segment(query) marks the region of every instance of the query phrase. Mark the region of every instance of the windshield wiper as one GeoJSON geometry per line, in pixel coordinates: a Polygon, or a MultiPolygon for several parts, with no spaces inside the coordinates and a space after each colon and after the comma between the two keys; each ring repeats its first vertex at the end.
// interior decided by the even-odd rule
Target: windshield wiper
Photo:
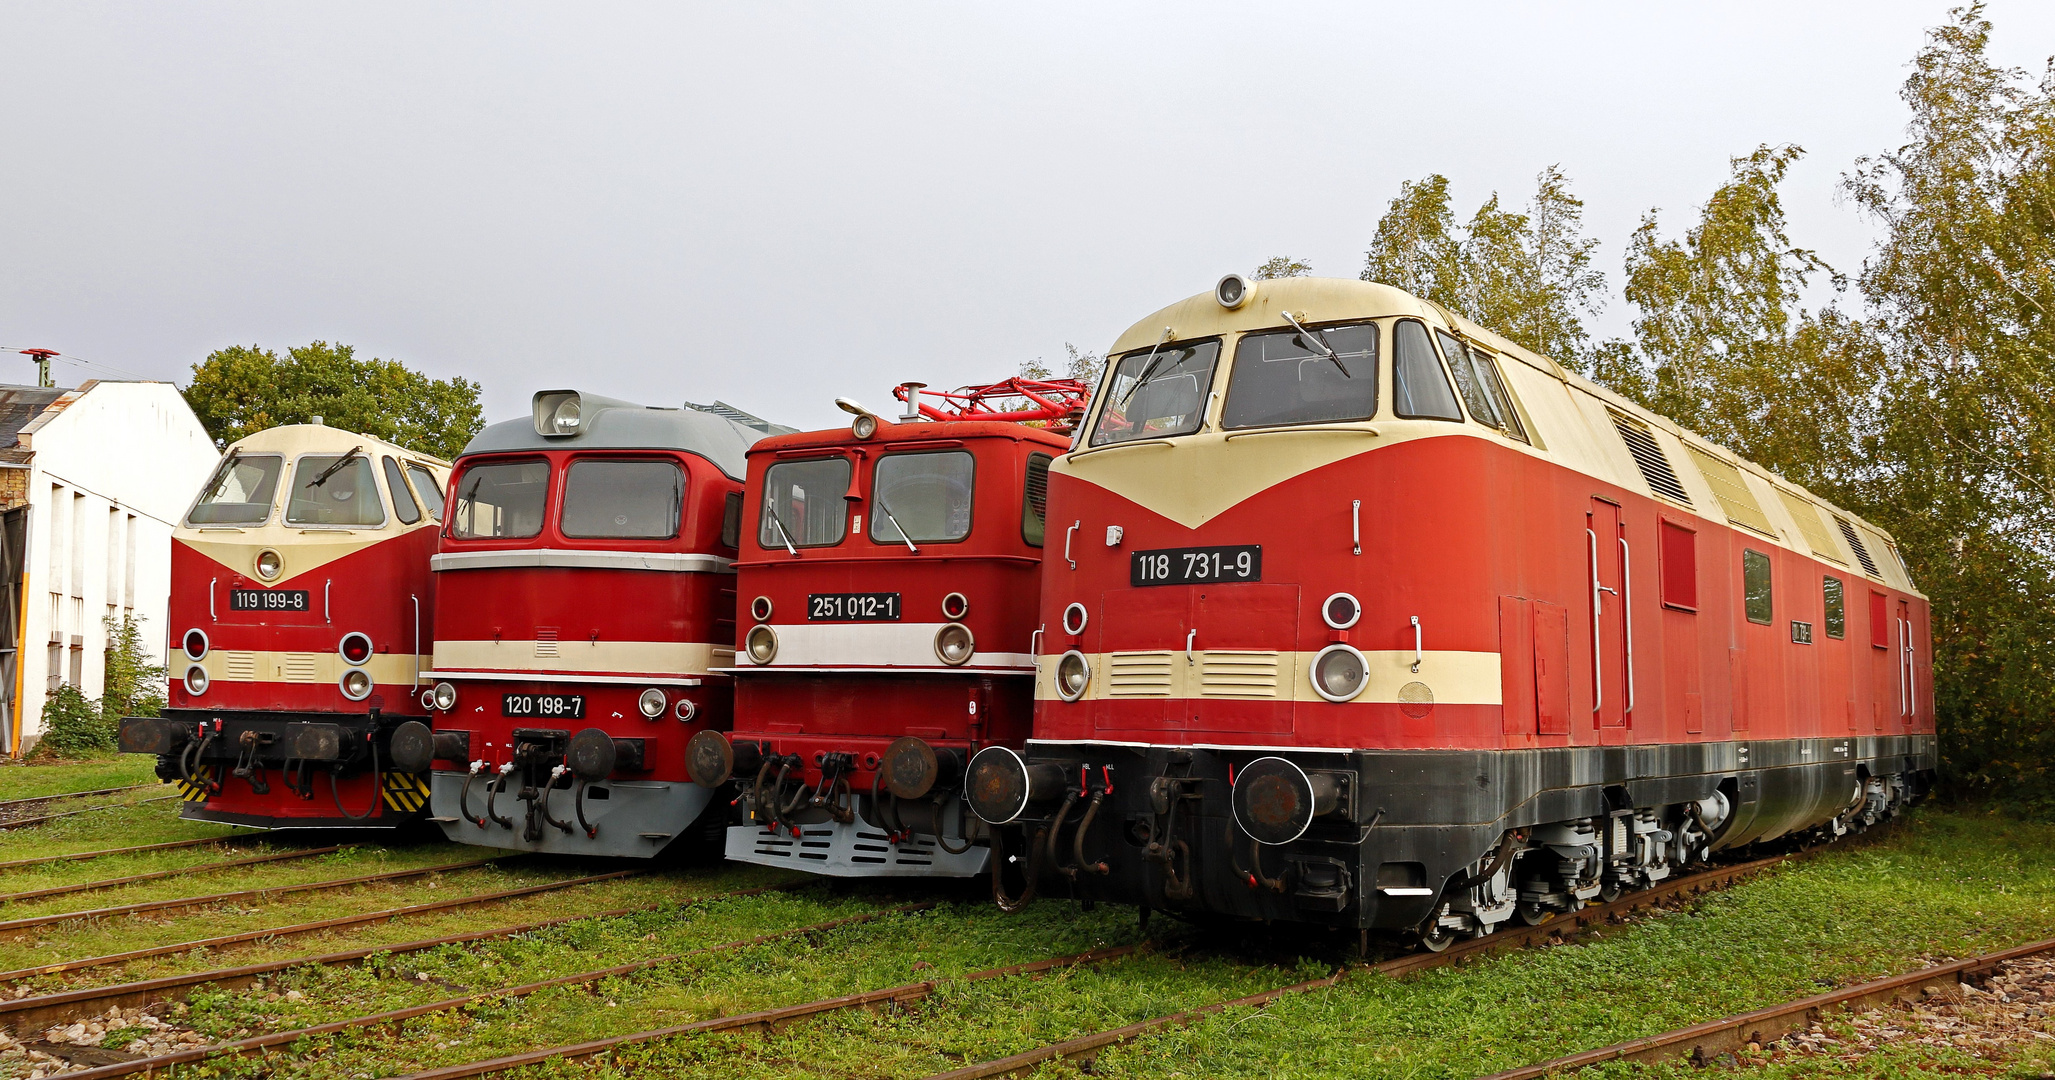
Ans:
{"type": "Polygon", "coordinates": [[[770,515],[772,522],[776,525],[780,538],[792,556],[797,557],[798,553],[789,533],[775,509],[769,505],[767,500],[764,510],[770,515]]]}
{"type": "Polygon", "coordinates": [[[210,500],[219,498],[223,493],[228,474],[241,455],[240,447],[230,451],[218,467],[216,472],[203,490],[207,493],[205,498],[210,500]]]}
{"type": "Polygon", "coordinates": [[[1118,407],[1124,409],[1137,391],[1145,384],[1155,369],[1158,352],[1163,344],[1169,340],[1173,333],[1173,328],[1166,327],[1162,336],[1152,349],[1136,382],[1128,390],[1118,403],[1118,407]]]}
{"type": "Polygon", "coordinates": [[[1322,330],[1309,331],[1288,311],[1283,311],[1283,316],[1299,333],[1301,342],[1307,342],[1307,335],[1312,335],[1317,341],[1318,350],[1334,363],[1346,378],[1353,378],[1339,356],[1327,341],[1322,330]]]}
{"type": "Polygon", "coordinates": [[[884,502],[882,495],[874,496],[880,510],[892,524],[908,547],[911,553],[918,555],[919,550],[884,502]]]}
{"type": "Polygon", "coordinates": [[[309,489],[321,487],[329,479],[362,453],[362,445],[354,447],[305,486],[309,489]]]}

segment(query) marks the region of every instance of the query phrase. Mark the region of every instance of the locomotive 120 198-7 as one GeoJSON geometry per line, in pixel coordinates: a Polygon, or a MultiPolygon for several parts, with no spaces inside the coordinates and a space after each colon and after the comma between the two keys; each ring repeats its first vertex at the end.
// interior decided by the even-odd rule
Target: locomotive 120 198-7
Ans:
{"type": "Polygon", "coordinates": [[[1652,883],[1711,852],[1812,829],[1834,836],[1885,817],[1924,789],[1935,763],[1928,611],[1888,535],[1854,515],[1443,308],[1379,283],[1305,278],[1249,282],[1231,274],[1216,289],[1165,308],[1122,333],[1077,441],[1050,466],[1034,730],[1025,752],[987,746],[969,766],[969,802],[1006,845],[992,878],[1003,903],[1035,888],[1205,916],[1285,920],[1413,935],[1430,949],[1652,883]]]}
{"type": "Polygon", "coordinates": [[[157,755],[159,777],[180,784],[187,818],[259,827],[389,827],[417,819],[426,802],[424,769],[397,768],[392,740],[410,718],[426,715],[416,698],[433,606],[428,567],[442,510],[448,463],[368,436],[325,426],[317,422],[268,428],[233,444],[173,535],[169,607],[172,667],[168,706],[160,717],[125,717],[118,732],[122,751],[157,755]]]}
{"type": "Polygon", "coordinates": [[[491,425],[469,444],[454,466],[449,517],[433,564],[438,592],[429,704],[433,731],[405,732],[410,764],[430,765],[433,817],[451,840],[496,848],[648,858],[688,832],[715,797],[685,773],[685,746],[695,731],[730,725],[735,601],[732,566],[739,538],[745,453],[762,435],[784,430],[731,410],[650,407],[563,390],[536,393],[530,418],[491,425]]]}
{"type": "Polygon", "coordinates": [[[1024,746],[1032,711],[1032,645],[1045,530],[1043,496],[1048,468],[1086,399],[1080,382],[1015,380],[935,395],[909,383],[896,390],[908,411],[894,424],[847,400],[838,403],[857,416],[850,427],[767,438],[751,449],[743,559],[737,563],[738,595],[748,622],[737,653],[735,731],[699,733],[689,749],[692,776],[709,790],[734,779],[749,821],[728,830],[730,859],[840,876],[972,877],[986,869],[985,829],[961,801],[968,757],[986,745],[1024,746]]]}

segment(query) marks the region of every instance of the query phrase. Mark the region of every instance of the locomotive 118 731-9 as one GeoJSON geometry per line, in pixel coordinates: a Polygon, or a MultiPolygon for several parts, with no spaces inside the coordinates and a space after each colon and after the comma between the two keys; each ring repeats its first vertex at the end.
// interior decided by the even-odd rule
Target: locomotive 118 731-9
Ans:
{"type": "Polygon", "coordinates": [[[968,799],[1008,852],[993,863],[995,891],[1009,904],[1032,888],[1215,917],[1287,920],[1414,935],[1429,948],[1647,885],[1712,852],[1806,830],[1837,835],[1883,818],[1924,789],[1935,763],[1928,610],[1887,534],[1797,486],[1440,307],[1379,283],[1302,278],[1251,282],[1230,275],[1215,289],[1152,314],[1122,334],[1076,443],[1051,464],[1034,730],[1025,752],[987,746],[970,764],[968,799]]]}
{"type": "Polygon", "coordinates": [[[181,785],[184,817],[258,827],[388,827],[417,819],[426,802],[425,769],[397,767],[392,739],[423,710],[416,697],[434,603],[428,576],[449,464],[371,437],[324,426],[317,423],[269,428],[233,444],[173,535],[169,611],[172,666],[168,706],[160,717],[125,717],[118,732],[122,751],[157,755],[157,775],[181,785]]]}

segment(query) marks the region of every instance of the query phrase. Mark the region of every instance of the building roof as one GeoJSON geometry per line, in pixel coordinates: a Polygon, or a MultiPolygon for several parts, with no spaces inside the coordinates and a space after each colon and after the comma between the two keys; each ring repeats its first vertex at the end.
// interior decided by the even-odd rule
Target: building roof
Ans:
{"type": "Polygon", "coordinates": [[[61,388],[0,384],[0,464],[27,464],[31,452],[21,446],[20,434],[52,405],[77,391],[61,388]]]}

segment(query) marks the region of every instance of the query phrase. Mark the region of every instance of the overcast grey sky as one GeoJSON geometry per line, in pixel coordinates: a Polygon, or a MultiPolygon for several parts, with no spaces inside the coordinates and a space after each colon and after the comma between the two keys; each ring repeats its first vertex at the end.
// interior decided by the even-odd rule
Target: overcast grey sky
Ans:
{"type": "MultiPolygon", "coordinates": [[[[1738,153],[1787,141],[1810,151],[1786,185],[1796,239],[1852,273],[1873,233],[1834,190],[1854,158],[1901,142],[1904,113],[1895,93],[1943,3],[1237,4],[103,4],[0,3],[0,345],[51,347],[107,366],[58,365],[60,381],[129,374],[181,381],[209,350],[237,342],[281,348],[319,338],[484,384],[489,419],[522,414],[532,390],[565,385],[656,404],[720,398],[792,425],[838,424],[830,399],[846,393],[882,410],[898,380],[948,385],[1006,377],[1026,358],[1062,356],[1064,341],[1099,350],[1135,319],[1277,253],[1309,258],[1320,274],[1354,276],[1376,217],[1404,179],[1446,173],[1463,216],[1494,189],[1523,201],[1539,168],[1558,163],[1571,178],[1614,287],[1626,235],[1651,206],[1680,231],[1738,153]]],[[[2036,70],[2055,47],[2055,4],[1996,0],[1997,57],[2036,70]]],[[[0,356],[0,379],[24,382],[32,370],[0,356]]],[[[1601,325],[1621,332],[1630,313],[1616,299],[1601,325]]]]}

